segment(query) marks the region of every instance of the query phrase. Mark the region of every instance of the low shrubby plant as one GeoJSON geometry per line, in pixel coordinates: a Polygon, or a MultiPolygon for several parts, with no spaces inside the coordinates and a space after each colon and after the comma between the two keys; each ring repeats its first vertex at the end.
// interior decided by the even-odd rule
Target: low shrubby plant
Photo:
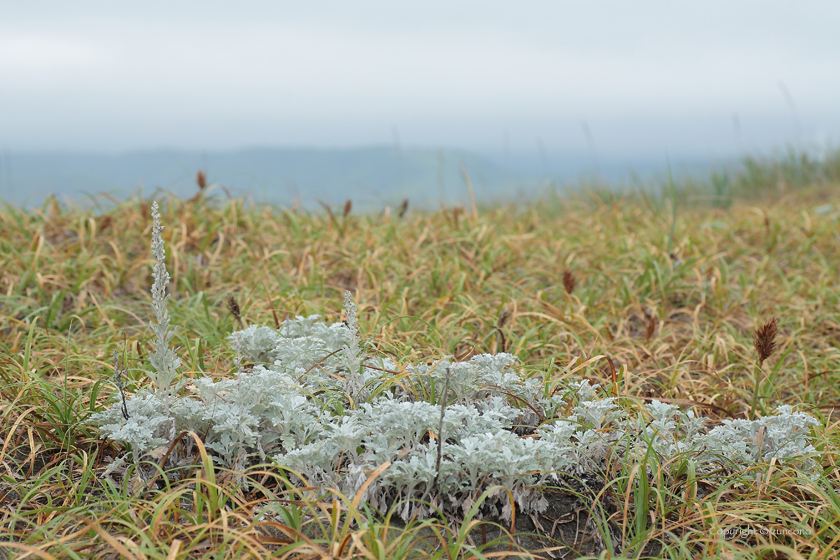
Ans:
{"type": "Polygon", "coordinates": [[[167,310],[165,254],[157,205],[153,204],[152,251],[155,261],[152,284],[154,351],[150,358],[150,386],[125,396],[117,362],[114,380],[120,390],[112,405],[89,419],[104,436],[125,446],[135,464],[162,447],[169,448],[184,431],[198,434],[219,465],[236,470],[267,461],[294,474],[302,485],[338,489],[347,496],[360,498],[383,512],[396,505],[401,518],[426,517],[439,510],[465,515],[483,491],[498,486],[483,503],[481,515],[510,520],[513,512],[506,488],[519,511],[538,514],[549,506],[543,490],[574,477],[605,473],[607,461],[637,462],[654,453],[665,463],[678,456],[693,461],[698,472],[735,471],[788,461],[816,474],[811,428],[820,424],[814,417],[781,405],[774,414],[753,420],[726,420],[712,428],[708,420],[657,400],[636,408],[630,400],[606,396],[598,385],[582,380],[549,392],[541,380],[520,376],[516,357],[507,353],[475,355],[468,363],[445,358],[425,364],[401,363],[366,346],[359,334],[357,309],[348,291],[345,298],[345,321],[327,324],[317,315],[287,319],[277,328],[252,325],[230,334],[229,341],[236,354],[234,376],[227,379],[179,379],[180,358],[171,346],[172,335],[167,310]],[[371,472],[384,466],[376,480],[368,481],[371,472]]]}

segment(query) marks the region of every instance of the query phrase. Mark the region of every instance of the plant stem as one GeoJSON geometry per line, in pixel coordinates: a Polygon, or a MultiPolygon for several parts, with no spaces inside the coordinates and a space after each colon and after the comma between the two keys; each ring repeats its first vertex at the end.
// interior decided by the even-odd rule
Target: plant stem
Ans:
{"type": "Polygon", "coordinates": [[[669,256],[671,255],[673,247],[675,232],[675,227],[677,212],[676,190],[671,170],[670,160],[667,158],[668,175],[672,207],[672,220],[667,251],[669,256]]]}

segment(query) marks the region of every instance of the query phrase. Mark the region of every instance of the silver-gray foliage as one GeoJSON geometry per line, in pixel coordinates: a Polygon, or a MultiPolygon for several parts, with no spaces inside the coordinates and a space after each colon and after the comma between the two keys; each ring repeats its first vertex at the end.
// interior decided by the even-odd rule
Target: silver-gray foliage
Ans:
{"type": "Polygon", "coordinates": [[[174,328],[170,329],[170,323],[166,305],[170,297],[166,292],[169,281],[169,274],[166,268],[164,240],[161,235],[163,228],[161,224],[158,203],[154,201],[151,207],[153,221],[151,250],[155,261],[153,268],[153,281],[151,289],[152,301],[152,308],[155,319],[150,324],[154,337],[154,349],[149,358],[152,369],[148,372],[149,376],[155,383],[164,403],[168,404],[173,383],[181,364],[181,360],[171,345],[171,339],[175,332],[174,328]]]}

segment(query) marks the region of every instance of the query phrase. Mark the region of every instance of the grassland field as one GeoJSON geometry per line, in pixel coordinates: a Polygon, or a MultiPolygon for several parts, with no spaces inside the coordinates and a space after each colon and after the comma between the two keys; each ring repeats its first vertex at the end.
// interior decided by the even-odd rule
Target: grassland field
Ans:
{"type": "MultiPolygon", "coordinates": [[[[244,324],[274,325],[286,317],[318,313],[333,321],[341,318],[343,293],[349,289],[358,305],[362,340],[403,364],[505,351],[519,356],[521,375],[572,381],[587,378],[632,407],[657,399],[693,409],[711,422],[769,414],[781,403],[812,414],[821,422],[813,434],[820,474],[810,478],[789,466],[775,465],[763,479],[748,471],[728,481],[679,479],[649,490],[650,509],[643,521],[644,543],[633,556],[736,558],[835,558],[840,547],[840,423],[840,183],[803,178],[802,184],[781,184],[746,194],[736,191],[721,205],[686,186],[666,196],[588,192],[548,198],[530,206],[449,207],[436,212],[388,211],[364,216],[340,209],[315,214],[251,204],[246,200],[160,198],[172,297],[169,308],[185,376],[229,376],[235,367],[227,336],[238,327],[225,304],[228,293],[237,298],[244,324]],[[780,320],[775,352],[757,372],[753,332],[772,317],[780,320]],[[735,536],[714,532],[721,526],[757,529],[735,536]]],[[[144,384],[150,345],[151,198],[77,208],[51,200],[35,211],[6,206],[0,213],[0,550],[10,558],[338,558],[481,557],[490,551],[474,544],[460,526],[440,519],[399,527],[352,503],[307,503],[303,494],[288,494],[280,474],[269,465],[242,474],[214,472],[197,461],[193,476],[205,485],[154,488],[108,485],[102,475],[120,446],[101,438],[84,420],[113,397],[111,356],[116,348],[126,359],[129,395],[144,384]],[[257,516],[259,505],[286,497],[298,504],[305,537],[291,538],[257,516]],[[243,477],[260,482],[258,490],[240,484],[243,477]],[[191,507],[173,506],[186,494],[191,507]]],[[[639,527],[630,491],[616,497],[609,522],[639,527]]],[[[523,551],[512,545],[492,555],[574,557],[573,547],[523,551]]],[[[621,557],[621,550],[606,550],[604,557],[621,557]]]]}

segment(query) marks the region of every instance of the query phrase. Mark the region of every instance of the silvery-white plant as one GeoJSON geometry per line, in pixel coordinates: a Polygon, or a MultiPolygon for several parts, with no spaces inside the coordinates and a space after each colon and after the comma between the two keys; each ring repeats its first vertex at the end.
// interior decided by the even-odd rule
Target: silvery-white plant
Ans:
{"type": "Polygon", "coordinates": [[[91,417],[90,421],[98,426],[107,437],[130,446],[135,462],[156,446],[166,443],[175,437],[176,423],[170,409],[174,391],[178,388],[172,386],[182,362],[170,345],[175,330],[171,328],[166,304],[171,296],[166,293],[169,277],[165,262],[165,250],[158,203],[154,201],[150,207],[153,221],[151,251],[155,261],[152,273],[153,280],[151,290],[154,320],[150,324],[154,337],[153,350],[149,359],[151,367],[146,373],[156,386],[154,390],[143,389],[130,400],[125,399],[118,363],[115,368],[115,377],[120,395],[119,406],[116,411],[114,406],[91,417]]]}
{"type": "Polygon", "coordinates": [[[345,306],[347,337],[346,344],[342,351],[340,362],[347,373],[347,391],[353,399],[358,398],[363,387],[363,379],[360,375],[360,369],[362,362],[361,350],[359,346],[359,334],[357,312],[357,307],[353,301],[350,291],[345,291],[345,306]]]}
{"type": "Polygon", "coordinates": [[[161,235],[163,228],[161,223],[158,203],[154,201],[151,207],[153,221],[151,250],[155,261],[153,268],[153,281],[151,289],[152,301],[152,308],[155,319],[150,324],[154,337],[154,349],[149,358],[152,369],[147,373],[156,385],[164,405],[168,405],[173,391],[173,385],[182,361],[171,345],[171,339],[175,333],[175,329],[170,329],[170,324],[167,307],[167,303],[171,296],[166,292],[170,277],[166,268],[164,240],[161,235]]]}

